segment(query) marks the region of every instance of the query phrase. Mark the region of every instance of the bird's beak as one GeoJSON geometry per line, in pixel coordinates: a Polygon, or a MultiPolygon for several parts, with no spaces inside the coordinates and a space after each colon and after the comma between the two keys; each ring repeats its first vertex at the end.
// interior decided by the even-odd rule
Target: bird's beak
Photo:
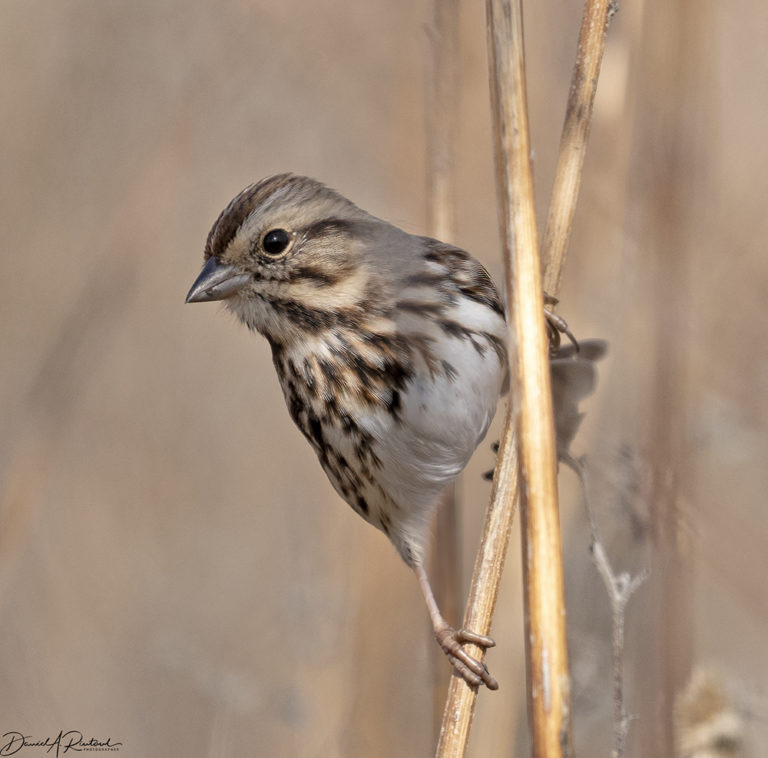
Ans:
{"type": "Polygon", "coordinates": [[[186,296],[186,303],[215,301],[225,299],[237,293],[250,279],[249,275],[238,272],[234,265],[219,263],[214,257],[210,257],[186,296]]]}

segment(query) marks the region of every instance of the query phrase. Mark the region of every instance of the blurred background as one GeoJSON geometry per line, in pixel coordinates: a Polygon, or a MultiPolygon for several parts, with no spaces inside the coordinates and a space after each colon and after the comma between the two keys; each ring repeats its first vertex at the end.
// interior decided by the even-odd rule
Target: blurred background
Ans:
{"type": "MultiPolygon", "coordinates": [[[[426,231],[426,97],[430,5],[427,0],[391,2],[188,0],[113,2],[6,0],[0,6],[0,224],[5,242],[0,268],[0,733],[16,731],[39,738],[69,729],[121,743],[124,756],[422,756],[433,754],[431,637],[418,586],[387,541],[339,500],[286,412],[266,342],[254,338],[218,305],[182,305],[199,268],[208,229],[233,194],[264,175],[289,170],[319,178],[373,213],[418,234],[426,231]]],[[[756,0],[681,3],[623,2],[613,24],[603,67],[582,191],[561,296],[561,311],[579,337],[604,336],[612,344],[574,452],[588,455],[591,498],[615,570],[652,571],[627,611],[626,707],[634,716],[626,755],[765,755],[768,738],[768,521],[768,350],[763,332],[768,270],[766,261],[768,6],[756,0]]],[[[588,531],[574,476],[561,472],[576,750],[584,755],[608,755],[611,747],[610,607],[590,558],[588,531]]],[[[456,57],[459,61],[456,244],[471,250],[500,279],[483,7],[465,2],[456,57]]],[[[547,0],[526,6],[529,93],[539,211],[545,218],[580,20],[581,3],[547,0]]],[[[470,756],[522,755],[527,746],[518,525],[514,526],[488,663],[501,684],[499,693],[480,692],[470,756]]],[[[464,597],[490,486],[480,476],[494,464],[489,444],[483,443],[460,485],[464,597]]]]}

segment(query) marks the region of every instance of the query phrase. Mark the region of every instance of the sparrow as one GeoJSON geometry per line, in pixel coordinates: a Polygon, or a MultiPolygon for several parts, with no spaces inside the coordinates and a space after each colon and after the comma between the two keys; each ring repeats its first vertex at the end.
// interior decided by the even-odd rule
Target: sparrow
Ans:
{"type": "MultiPolygon", "coordinates": [[[[282,173],[250,185],[232,199],[212,226],[205,245],[203,269],[187,294],[186,303],[222,301],[248,328],[266,338],[290,416],[312,447],[333,487],[355,512],[386,535],[419,580],[437,641],[458,673],[472,686],[499,687],[482,660],[469,655],[462,645],[470,642],[483,650],[495,644],[492,638],[450,626],[440,613],[424,565],[430,525],[443,490],[457,478],[484,437],[509,382],[506,307],[487,270],[465,250],[425,236],[412,235],[372,215],[315,179],[282,173]]],[[[554,403],[560,414],[558,430],[567,445],[580,421],[577,402],[591,391],[594,380],[593,363],[603,352],[596,340],[584,356],[573,346],[559,347],[559,331],[570,333],[562,321],[550,314],[548,325],[552,339],[553,387],[563,386],[554,403]]]]}

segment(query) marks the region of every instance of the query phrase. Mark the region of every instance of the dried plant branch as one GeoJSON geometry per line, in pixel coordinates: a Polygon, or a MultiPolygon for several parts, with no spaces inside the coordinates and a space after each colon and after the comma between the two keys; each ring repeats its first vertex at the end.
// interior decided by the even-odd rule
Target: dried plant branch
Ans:
{"type": "Polygon", "coordinates": [[[612,617],[612,661],[611,665],[612,679],[614,745],[611,758],[622,758],[632,717],[626,710],[624,691],[624,631],[627,605],[632,596],[648,577],[650,572],[646,569],[633,577],[625,571],[617,575],[612,568],[599,532],[587,485],[587,471],[583,459],[578,460],[567,455],[563,460],[578,476],[591,536],[590,553],[594,564],[604,583],[611,607],[612,617]]]}
{"type": "MultiPolygon", "coordinates": [[[[454,154],[458,104],[457,97],[459,74],[458,60],[459,20],[459,0],[432,0],[430,25],[427,29],[429,48],[426,90],[427,94],[426,123],[427,165],[427,206],[428,232],[432,237],[449,242],[455,241],[455,191],[456,183],[454,154]]],[[[461,612],[460,587],[460,557],[458,531],[458,510],[455,485],[446,489],[436,516],[430,570],[436,599],[446,618],[456,623],[461,612]]],[[[431,650],[433,705],[433,720],[435,731],[439,730],[450,672],[441,649],[433,645],[431,650]]]]}
{"type": "MultiPolygon", "coordinates": [[[[514,409],[509,405],[502,436],[489,506],[485,518],[481,546],[476,558],[463,626],[481,635],[489,635],[510,532],[518,499],[518,467],[514,409]]],[[[470,687],[460,676],[452,676],[450,682],[436,754],[436,758],[460,758],[466,754],[470,729],[478,690],[470,687]]],[[[482,657],[485,650],[469,645],[468,650],[473,657],[482,657]]]]}
{"type": "Polygon", "coordinates": [[[617,0],[587,0],[585,5],[560,145],[558,160],[546,227],[541,248],[543,260],[545,264],[543,281],[545,291],[553,295],[559,292],[562,272],[571,232],[581,179],[598,80],[609,23],[617,8],[617,0]]]}
{"type": "Polygon", "coordinates": [[[593,535],[590,549],[593,561],[603,580],[610,601],[612,613],[612,665],[614,721],[614,748],[612,752],[613,758],[622,758],[630,723],[632,717],[627,713],[625,705],[623,673],[624,649],[624,630],[627,604],[633,594],[647,578],[648,572],[644,571],[633,577],[624,571],[616,575],[611,566],[602,542],[597,536],[593,535]]]}
{"type": "MultiPolygon", "coordinates": [[[[529,503],[523,510],[525,588],[531,730],[534,756],[555,756],[571,753],[569,677],[565,633],[562,564],[546,337],[543,330],[541,286],[528,131],[522,32],[522,12],[519,0],[487,0],[489,62],[496,147],[497,184],[508,291],[514,307],[512,344],[519,344],[519,361],[510,356],[521,368],[517,398],[521,401],[520,426],[524,449],[517,450],[518,408],[509,407],[489,506],[463,626],[488,635],[511,525],[518,498],[518,464],[525,473],[529,503]],[[512,261],[513,243],[518,256],[512,261]]],[[[560,150],[556,180],[544,244],[547,266],[543,283],[548,292],[557,294],[574,214],[597,81],[608,23],[616,5],[609,0],[587,0],[560,150]]],[[[456,676],[450,684],[436,758],[465,756],[477,693],[456,676]]]]}
{"type": "MultiPolygon", "coordinates": [[[[512,305],[510,345],[517,345],[512,396],[520,404],[510,409],[501,446],[490,513],[500,510],[498,517],[504,533],[490,536],[501,552],[494,565],[501,567],[518,489],[505,480],[517,467],[514,429],[520,429],[519,465],[525,481],[523,517],[524,569],[530,708],[535,756],[556,756],[568,751],[570,740],[570,703],[556,472],[556,453],[548,357],[548,342],[543,319],[543,303],[533,189],[522,34],[522,4],[505,0],[487,0],[489,64],[495,135],[497,182],[508,298],[512,305]]],[[[457,709],[463,698],[471,706],[475,700],[460,692],[463,686],[454,681],[449,694],[437,756],[464,755],[471,716],[457,709]]],[[[496,595],[496,587],[479,587],[468,608],[465,625],[477,632],[470,617],[474,614],[472,601],[496,595]]],[[[483,565],[489,521],[476,567],[483,565]]],[[[490,617],[478,619],[489,625],[490,617]]]]}
{"type": "Polygon", "coordinates": [[[564,591],[556,467],[557,462],[549,368],[548,341],[542,314],[544,310],[529,137],[521,0],[488,0],[491,76],[496,142],[497,185],[500,189],[503,246],[507,286],[517,350],[512,396],[520,403],[517,421],[520,442],[518,458],[524,487],[520,488],[529,712],[533,757],[538,758],[561,756],[570,752],[570,683],[566,637],[564,591]]]}

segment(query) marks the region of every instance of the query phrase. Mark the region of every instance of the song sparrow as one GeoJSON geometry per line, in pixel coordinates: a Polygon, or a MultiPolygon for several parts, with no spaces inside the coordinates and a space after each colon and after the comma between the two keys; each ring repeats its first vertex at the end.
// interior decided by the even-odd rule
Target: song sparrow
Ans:
{"type": "MultiPolygon", "coordinates": [[[[266,336],[290,415],[312,446],[334,488],[360,516],[384,532],[419,579],[438,642],[459,674],[471,685],[499,686],[484,664],[461,648],[466,641],[485,648],[494,644],[491,638],[450,627],[439,612],[423,564],[430,521],[442,490],[458,476],[487,431],[508,376],[505,311],[502,301],[485,268],[466,252],[433,239],[411,235],[363,211],[341,195],[312,179],[283,173],[247,187],[226,206],[208,234],[202,271],[187,295],[187,302],[222,300],[248,327],[266,336]]],[[[576,364],[572,350],[560,362],[576,364]]],[[[585,382],[591,387],[591,368],[585,382]]]]}

